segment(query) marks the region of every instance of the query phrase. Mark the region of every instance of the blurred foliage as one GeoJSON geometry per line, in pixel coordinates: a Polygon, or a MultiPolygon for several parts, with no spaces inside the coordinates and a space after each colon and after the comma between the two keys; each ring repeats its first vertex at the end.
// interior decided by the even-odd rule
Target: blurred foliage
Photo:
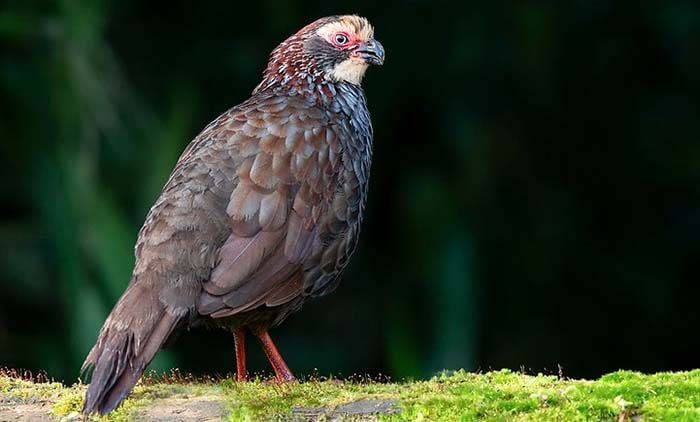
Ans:
{"type": "MultiPolygon", "coordinates": [[[[72,380],[108,312],[128,282],[137,230],[182,149],[206,124],[224,110],[246,99],[258,80],[270,50],[296,29],[322,15],[355,12],[369,17],[388,53],[385,67],[370,69],[365,84],[375,127],[375,153],[368,215],[360,247],[337,292],[296,314],[274,333],[291,366],[301,373],[386,373],[392,376],[425,376],[443,368],[519,368],[553,371],[560,363],[568,375],[593,377],[615,369],[666,370],[697,367],[700,272],[700,6],[694,1],[483,2],[479,4],[409,0],[379,3],[363,1],[341,7],[325,2],[215,2],[14,1],[0,2],[0,194],[2,198],[0,240],[0,364],[46,370],[55,377],[72,380]]],[[[178,366],[194,373],[233,371],[233,341],[226,333],[196,331],[184,334],[174,349],[159,355],[158,367],[178,366]]],[[[261,352],[253,350],[253,369],[266,370],[261,352]]]]}

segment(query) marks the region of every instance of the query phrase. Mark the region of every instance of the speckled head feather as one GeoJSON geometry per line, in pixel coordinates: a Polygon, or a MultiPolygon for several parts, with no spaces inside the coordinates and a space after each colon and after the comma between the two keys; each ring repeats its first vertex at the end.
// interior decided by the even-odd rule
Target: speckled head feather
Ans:
{"type": "Polygon", "coordinates": [[[317,84],[327,81],[334,82],[348,82],[356,85],[360,84],[367,68],[371,64],[382,64],[384,59],[384,50],[380,43],[374,39],[374,28],[366,18],[355,15],[343,15],[322,18],[306,26],[277,46],[272,52],[266,69],[263,74],[263,79],[254,92],[260,91],[276,85],[300,88],[310,83],[317,84]]]}

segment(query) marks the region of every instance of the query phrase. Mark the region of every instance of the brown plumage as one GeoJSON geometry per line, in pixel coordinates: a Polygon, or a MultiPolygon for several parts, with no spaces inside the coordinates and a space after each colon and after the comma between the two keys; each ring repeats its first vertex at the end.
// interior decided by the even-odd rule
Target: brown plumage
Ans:
{"type": "Polygon", "coordinates": [[[230,330],[235,337],[239,381],[245,379],[245,333],[249,331],[258,337],[280,381],[294,379],[266,331],[300,308],[307,299],[327,294],[334,289],[356,245],[366,199],[371,156],[372,130],[363,90],[360,83],[368,64],[382,64],[385,55],[381,44],[374,40],[372,26],[363,18],[355,16],[335,16],[317,20],[283,42],[273,52],[261,82],[250,99],[224,113],[205,128],[184,151],[140,231],[136,247],[136,261],[131,282],[105,322],[97,342],[85,360],[84,368],[93,372],[84,407],[84,413],[108,413],[126,397],[163,343],[179,328],[201,321],[230,330]]]}

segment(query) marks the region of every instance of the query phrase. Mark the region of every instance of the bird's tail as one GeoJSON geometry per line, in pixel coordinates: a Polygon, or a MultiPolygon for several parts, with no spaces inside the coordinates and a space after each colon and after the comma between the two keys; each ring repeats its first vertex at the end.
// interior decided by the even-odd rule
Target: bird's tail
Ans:
{"type": "Polygon", "coordinates": [[[88,355],[82,367],[83,373],[91,374],[91,381],[88,387],[82,413],[88,414],[96,413],[105,414],[113,410],[125,399],[161,346],[168,338],[182,317],[169,312],[159,299],[157,293],[148,286],[132,283],[117,303],[101,329],[97,342],[88,355]]]}

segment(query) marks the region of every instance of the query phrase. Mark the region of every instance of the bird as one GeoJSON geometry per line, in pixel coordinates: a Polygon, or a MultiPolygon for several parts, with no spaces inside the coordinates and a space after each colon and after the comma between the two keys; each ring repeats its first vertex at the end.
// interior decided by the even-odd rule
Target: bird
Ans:
{"type": "Polygon", "coordinates": [[[233,334],[237,381],[247,381],[245,338],[250,334],[258,338],[279,382],[296,380],[268,332],[302,307],[306,301],[327,295],[338,286],[341,274],[355,251],[366,205],[372,152],[373,131],[362,82],[369,65],[383,65],[385,56],[384,46],[374,38],[374,29],[367,19],[354,14],[321,17],[287,38],[272,51],[261,79],[249,99],[225,112],[205,127],[183,151],[154,205],[150,208],[135,244],[135,263],[130,282],[106,319],[81,370],[89,381],[83,407],[83,414],[106,414],[118,407],[128,395],[160,348],[178,332],[199,325],[218,327],[233,334]]]}

